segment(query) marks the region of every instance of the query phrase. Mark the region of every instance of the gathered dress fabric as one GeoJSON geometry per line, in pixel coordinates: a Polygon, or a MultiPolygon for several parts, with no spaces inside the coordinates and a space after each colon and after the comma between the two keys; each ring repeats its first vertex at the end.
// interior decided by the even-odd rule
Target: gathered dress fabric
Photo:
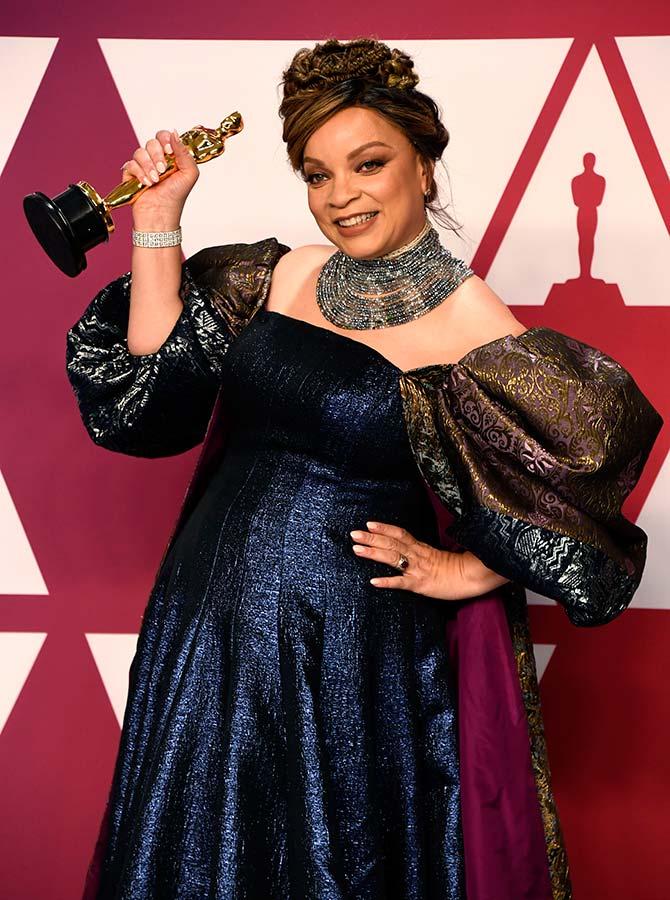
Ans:
{"type": "Polygon", "coordinates": [[[67,371],[90,439],[111,451],[146,457],[168,456],[205,442],[149,597],[129,674],[128,697],[112,784],[84,891],[85,900],[195,898],[218,900],[569,900],[569,869],[550,779],[524,588],[539,590],[561,603],[575,626],[603,625],[625,610],[642,576],[647,534],[620,514],[621,503],[636,483],[663,421],[624,368],[597,349],[546,327],[499,339],[469,353],[457,364],[426,366],[404,372],[364,342],[265,308],[273,266],[289,248],[272,239],[204,249],[184,263],[180,292],[185,307],[167,338],[155,353],[135,356],[127,348],[130,272],[102,288],[67,335],[67,371]],[[399,575],[398,569],[352,552],[351,529],[365,529],[369,520],[395,523],[432,546],[471,551],[510,581],[482,598],[452,603],[369,583],[373,576],[399,575]]]}

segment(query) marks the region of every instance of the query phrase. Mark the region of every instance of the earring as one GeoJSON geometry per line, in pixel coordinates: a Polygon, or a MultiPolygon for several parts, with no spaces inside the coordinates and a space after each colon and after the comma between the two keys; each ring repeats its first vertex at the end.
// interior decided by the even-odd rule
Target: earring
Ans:
{"type": "Polygon", "coordinates": [[[424,192],[424,204],[427,204],[430,193],[430,190],[428,190],[424,192]]]}

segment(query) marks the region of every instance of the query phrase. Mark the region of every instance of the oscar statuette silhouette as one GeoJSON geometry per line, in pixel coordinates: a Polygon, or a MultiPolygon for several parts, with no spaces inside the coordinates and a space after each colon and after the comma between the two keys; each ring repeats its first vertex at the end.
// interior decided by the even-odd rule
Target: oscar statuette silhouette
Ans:
{"type": "MultiPolygon", "coordinates": [[[[86,253],[95,246],[109,240],[109,235],[116,229],[110,211],[132,204],[147,187],[134,177],[119,184],[103,198],[86,180],[70,184],[66,190],[52,198],[38,191],[24,197],[23,208],[30,227],[44,250],[57,267],[68,276],[75,277],[87,267],[86,253]]],[[[226,139],[242,130],[243,122],[240,112],[235,111],[222,120],[218,128],[212,129],[199,125],[182,134],[181,139],[197,164],[206,162],[224,153],[226,139]]],[[[160,175],[160,180],[169,177],[175,170],[174,156],[165,154],[166,171],[160,175]]]]}

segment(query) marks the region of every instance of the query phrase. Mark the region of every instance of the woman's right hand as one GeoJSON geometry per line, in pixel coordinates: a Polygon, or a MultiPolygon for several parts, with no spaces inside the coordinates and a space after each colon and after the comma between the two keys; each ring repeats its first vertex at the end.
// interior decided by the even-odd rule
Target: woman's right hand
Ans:
{"type": "Polygon", "coordinates": [[[199,177],[199,167],[176,131],[159,130],[155,137],[147,142],[145,147],[137,147],[131,160],[123,164],[123,183],[135,176],[145,188],[132,202],[134,224],[137,229],[148,228],[177,229],[186,199],[199,177]],[[163,173],[171,161],[175,166],[168,175],[163,173]],[[153,170],[155,177],[150,176],[153,170]]]}

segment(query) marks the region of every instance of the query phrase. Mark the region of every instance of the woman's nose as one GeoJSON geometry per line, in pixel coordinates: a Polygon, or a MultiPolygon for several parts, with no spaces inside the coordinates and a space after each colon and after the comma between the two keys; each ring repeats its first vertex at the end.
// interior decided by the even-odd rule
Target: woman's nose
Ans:
{"type": "Polygon", "coordinates": [[[345,180],[337,182],[331,182],[331,188],[329,200],[333,210],[339,212],[345,210],[348,205],[360,195],[360,191],[355,189],[353,185],[345,180]]]}

